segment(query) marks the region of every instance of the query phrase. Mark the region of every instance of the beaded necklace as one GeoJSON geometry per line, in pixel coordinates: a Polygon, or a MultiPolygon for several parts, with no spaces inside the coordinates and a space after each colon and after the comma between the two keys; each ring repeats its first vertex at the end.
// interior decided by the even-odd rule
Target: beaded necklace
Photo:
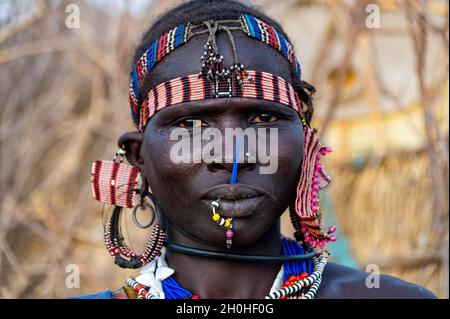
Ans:
{"type": "MultiPolygon", "coordinates": [[[[327,261],[327,257],[325,253],[307,260],[297,261],[284,261],[270,292],[264,299],[313,299],[319,288],[321,281],[323,271],[327,261]]],[[[163,293],[163,298],[152,292],[152,286],[147,286],[137,281],[137,279],[130,277],[127,280],[127,285],[136,291],[139,299],[201,299],[198,295],[191,292],[182,287],[174,278],[170,277],[172,271],[168,277],[161,280],[161,285],[163,293]]],[[[304,254],[308,252],[300,246],[297,242],[282,237],[282,247],[284,255],[304,254]]],[[[158,257],[164,260],[164,254],[158,257]]],[[[158,261],[154,260],[155,266],[158,261]]],[[[157,265],[155,271],[157,270],[157,265]]]]}

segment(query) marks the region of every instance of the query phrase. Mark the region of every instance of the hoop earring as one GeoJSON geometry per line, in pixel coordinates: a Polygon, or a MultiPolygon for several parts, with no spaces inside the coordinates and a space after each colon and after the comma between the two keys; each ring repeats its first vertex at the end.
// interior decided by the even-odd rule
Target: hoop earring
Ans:
{"type": "MultiPolygon", "coordinates": [[[[105,246],[110,254],[115,260],[115,264],[122,268],[129,268],[134,269],[139,268],[147,264],[161,254],[161,250],[164,244],[165,238],[165,232],[164,227],[158,224],[154,225],[149,239],[146,248],[140,256],[132,250],[126,243],[122,234],[120,227],[120,216],[123,210],[123,207],[116,206],[113,211],[110,220],[105,228],[104,237],[105,246]]],[[[155,212],[159,210],[156,208],[155,212]]]]}
{"type": "Polygon", "coordinates": [[[132,214],[132,218],[133,222],[138,228],[145,229],[149,227],[154,223],[156,214],[155,208],[152,208],[151,216],[151,220],[146,224],[140,224],[138,220],[136,215],[138,208],[145,210],[146,208],[150,210],[151,208],[147,201],[145,199],[145,193],[148,189],[147,182],[144,178],[141,188],[140,193],[141,200],[140,198],[140,203],[133,208],[132,214]]]}
{"type": "Polygon", "coordinates": [[[161,254],[161,248],[163,247],[165,239],[165,227],[162,221],[162,211],[157,201],[148,190],[146,179],[143,177],[140,189],[136,188],[138,179],[141,175],[138,168],[122,162],[126,151],[119,147],[112,161],[95,161],[93,164],[91,181],[94,198],[106,204],[113,205],[114,208],[109,221],[104,227],[104,241],[109,254],[115,258],[115,262],[119,267],[135,269],[139,268],[148,263],[161,254]],[[153,228],[145,250],[141,256],[134,252],[126,243],[120,227],[120,217],[124,208],[133,208],[133,221],[142,228],[147,228],[154,224],[156,219],[162,224],[156,223],[153,228]],[[148,199],[153,203],[154,211],[154,215],[149,225],[142,225],[138,223],[135,214],[136,208],[146,204],[148,199]],[[136,206],[135,195],[140,193],[140,203],[136,206]]]}
{"type": "Polygon", "coordinates": [[[319,140],[315,131],[309,127],[304,119],[301,120],[304,128],[304,150],[302,163],[299,182],[297,186],[297,190],[295,202],[290,208],[290,218],[295,230],[295,236],[297,240],[302,241],[309,246],[313,248],[318,247],[323,248],[327,242],[335,241],[336,237],[331,235],[336,229],[335,225],[328,228],[328,232],[324,233],[320,227],[321,221],[321,214],[319,206],[319,197],[318,192],[330,183],[331,179],[325,171],[323,166],[320,162],[321,157],[331,152],[331,148],[324,146],[319,140]]]}

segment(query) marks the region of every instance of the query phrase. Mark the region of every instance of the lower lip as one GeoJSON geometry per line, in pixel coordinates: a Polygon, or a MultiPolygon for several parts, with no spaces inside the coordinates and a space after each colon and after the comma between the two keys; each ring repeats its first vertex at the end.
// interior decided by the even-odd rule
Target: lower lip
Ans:
{"type": "MultiPolygon", "coordinates": [[[[248,217],[255,213],[258,207],[264,199],[264,195],[254,197],[239,199],[234,200],[220,199],[219,203],[220,203],[219,209],[217,211],[222,217],[229,218],[241,218],[248,217]]],[[[211,201],[208,201],[209,206],[211,201]]]]}

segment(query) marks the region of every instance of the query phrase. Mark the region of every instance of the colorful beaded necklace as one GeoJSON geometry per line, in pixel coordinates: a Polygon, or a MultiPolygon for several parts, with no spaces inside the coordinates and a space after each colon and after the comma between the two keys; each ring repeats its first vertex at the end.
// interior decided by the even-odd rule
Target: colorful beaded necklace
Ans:
{"type": "MultiPolygon", "coordinates": [[[[313,299],[319,288],[321,281],[323,271],[327,261],[327,255],[324,253],[320,255],[307,260],[297,261],[286,261],[284,262],[271,290],[271,291],[264,299],[313,299]]],[[[170,276],[161,281],[161,284],[165,299],[201,299],[198,295],[191,292],[185,289],[173,278],[170,276]]],[[[151,292],[151,287],[144,285],[134,278],[130,277],[127,280],[127,285],[136,291],[139,299],[159,299],[161,298],[151,292]]],[[[303,254],[308,253],[297,242],[282,237],[282,247],[284,255],[288,255],[303,254]]],[[[165,258],[162,254],[159,258],[165,258]]]]}

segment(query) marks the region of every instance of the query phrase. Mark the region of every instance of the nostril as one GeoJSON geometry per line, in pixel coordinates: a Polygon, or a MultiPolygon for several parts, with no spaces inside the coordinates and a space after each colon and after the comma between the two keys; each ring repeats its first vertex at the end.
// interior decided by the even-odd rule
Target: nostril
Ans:
{"type": "MultiPolygon", "coordinates": [[[[215,162],[207,164],[210,171],[215,171],[213,172],[220,171],[225,171],[231,173],[233,168],[233,163],[215,162]]],[[[248,170],[253,169],[256,165],[256,163],[250,163],[246,162],[244,163],[238,163],[238,171],[247,169],[248,170]]]]}
{"type": "Polygon", "coordinates": [[[231,173],[233,165],[232,163],[213,162],[208,164],[208,167],[210,171],[226,171],[231,173]]]}
{"type": "Polygon", "coordinates": [[[238,163],[238,168],[239,170],[248,169],[253,169],[256,165],[255,163],[251,163],[245,162],[243,163],[238,163]]]}

